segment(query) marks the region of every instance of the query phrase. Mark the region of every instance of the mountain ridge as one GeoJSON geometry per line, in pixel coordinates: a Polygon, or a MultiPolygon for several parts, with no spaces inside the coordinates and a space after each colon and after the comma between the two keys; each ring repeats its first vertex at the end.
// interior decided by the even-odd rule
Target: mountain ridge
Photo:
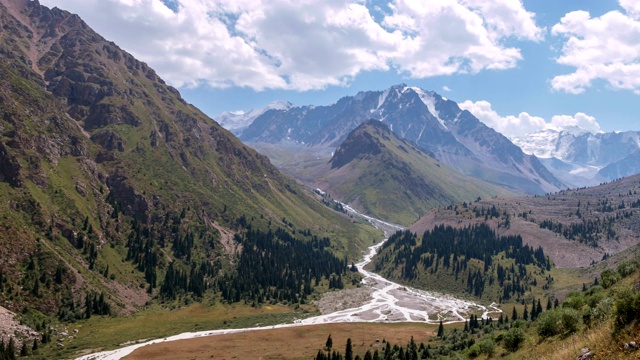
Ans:
{"type": "Polygon", "coordinates": [[[321,188],[342,201],[361,209],[367,214],[384,220],[408,226],[430,209],[480,197],[511,194],[503,189],[457,172],[407,140],[402,140],[381,121],[372,119],[364,122],[353,130],[336,150],[324,167],[316,170],[319,175],[313,185],[321,188]]]}
{"type": "MultiPolygon", "coordinates": [[[[127,314],[138,310],[149,301],[171,301],[184,296],[200,300],[207,292],[217,301],[237,302],[264,290],[257,302],[273,297],[299,301],[314,292],[315,286],[296,287],[302,279],[292,280],[290,288],[267,284],[250,256],[285,256],[280,249],[287,248],[291,259],[312,255],[313,260],[342,265],[345,257],[356,256],[376,231],[322,205],[310,190],[281,174],[265,156],[258,154],[182,98],[177,90],[167,85],[152,69],[93,31],[78,16],[60,9],[41,6],[37,1],[3,0],[0,4],[0,210],[0,299],[3,305],[31,320],[50,315],[61,321],[75,321],[96,315],[127,314]],[[242,252],[243,245],[262,240],[271,245],[259,253],[242,252]]],[[[330,273],[317,274],[318,285],[329,280],[330,273]]],[[[346,267],[332,265],[332,271],[346,271],[346,267]]]]}
{"type": "Polygon", "coordinates": [[[346,137],[349,132],[368,119],[380,119],[401,137],[413,142],[440,160],[465,174],[524,193],[542,193],[563,188],[564,184],[557,180],[534,156],[526,155],[505,137],[483,124],[469,112],[459,108],[456,103],[432,92],[401,84],[382,91],[368,91],[341,98],[336,103],[326,106],[299,106],[280,111],[274,110],[260,115],[243,132],[240,139],[248,143],[256,142],[317,147],[337,147],[346,137]]]}
{"type": "Polygon", "coordinates": [[[640,132],[636,131],[612,132],[603,132],[593,133],[577,127],[565,129],[549,129],[512,139],[514,143],[522,148],[524,152],[538,156],[551,172],[569,184],[576,187],[597,185],[602,182],[611,181],[621,177],[629,176],[640,172],[640,156],[638,152],[640,148],[640,132]]]}

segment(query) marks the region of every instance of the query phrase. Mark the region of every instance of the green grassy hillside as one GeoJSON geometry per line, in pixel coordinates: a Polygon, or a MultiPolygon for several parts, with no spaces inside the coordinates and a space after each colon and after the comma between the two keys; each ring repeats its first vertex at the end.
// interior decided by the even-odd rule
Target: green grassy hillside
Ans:
{"type": "Polygon", "coordinates": [[[509,193],[503,189],[460,174],[422,151],[415,145],[400,139],[379,121],[371,120],[361,125],[352,132],[336,151],[330,162],[330,170],[315,183],[335,197],[361,208],[364,212],[383,219],[408,226],[429,210],[438,207],[486,196],[509,193]]]}
{"type": "Polygon", "coordinates": [[[14,311],[38,332],[38,341],[51,340],[46,330],[54,323],[67,323],[105,316],[121,316],[134,313],[150,302],[164,302],[167,306],[206,299],[211,303],[276,303],[303,306],[306,298],[326,290],[329,280],[347,273],[347,261],[360,256],[361,250],[381,236],[377,230],[324,206],[311,191],[280,173],[266,158],[249,148],[180,97],[179,93],[156,75],[154,71],[91,30],[80,18],[59,9],[50,9],[30,1],[8,0],[0,4],[0,162],[0,305],[14,311]],[[291,269],[283,258],[294,264],[318,263],[309,273],[291,269]],[[265,273],[290,279],[286,283],[263,277],[265,273]],[[255,260],[271,267],[251,266],[255,260]]]}

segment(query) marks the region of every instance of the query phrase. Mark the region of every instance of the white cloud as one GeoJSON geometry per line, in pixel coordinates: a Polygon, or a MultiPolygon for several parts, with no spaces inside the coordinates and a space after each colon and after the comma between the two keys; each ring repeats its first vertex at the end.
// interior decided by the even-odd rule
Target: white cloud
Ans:
{"type": "Polygon", "coordinates": [[[432,0],[428,2],[405,0],[393,0],[386,5],[373,7],[363,0],[171,0],[178,10],[172,11],[160,0],[40,0],[43,5],[57,6],[78,14],[96,31],[150,65],[171,84],[177,86],[196,86],[205,84],[214,87],[237,86],[258,89],[290,89],[301,90],[320,89],[333,85],[346,85],[361,72],[390,69],[417,78],[458,73],[475,73],[488,69],[505,69],[514,67],[522,57],[519,49],[505,45],[507,39],[540,41],[543,31],[536,25],[534,13],[527,12],[520,0],[432,0]]]}
{"type": "Polygon", "coordinates": [[[553,89],[574,94],[582,93],[597,80],[604,80],[610,87],[617,89],[630,90],[640,94],[640,3],[636,0],[620,0],[620,4],[625,13],[616,10],[608,12],[601,16],[592,18],[587,11],[575,11],[565,14],[557,25],[552,26],[552,34],[562,37],[565,41],[560,54],[556,61],[560,64],[575,67],[575,72],[556,76],[550,81],[553,89]]]}
{"type": "Polygon", "coordinates": [[[459,104],[461,109],[467,110],[488,126],[510,138],[517,137],[547,129],[561,130],[570,127],[578,127],[593,133],[601,132],[601,128],[595,118],[586,114],[579,112],[573,116],[569,115],[554,115],[549,123],[541,117],[531,115],[525,111],[516,116],[512,115],[502,116],[492,109],[492,105],[487,101],[482,100],[474,102],[467,100],[459,104]]]}
{"type": "Polygon", "coordinates": [[[578,111],[574,116],[568,115],[557,115],[553,116],[549,125],[547,126],[550,128],[561,129],[569,127],[578,127],[582,129],[586,130],[592,133],[597,133],[602,132],[600,125],[595,118],[584,113],[578,111]]]}
{"type": "Polygon", "coordinates": [[[523,111],[517,116],[510,115],[506,116],[502,116],[492,109],[491,103],[483,100],[474,102],[467,100],[459,104],[460,108],[467,110],[488,126],[508,137],[521,136],[530,133],[538,131],[546,127],[546,121],[540,117],[533,116],[523,111]]]}
{"type": "Polygon", "coordinates": [[[442,85],[442,90],[446,92],[451,92],[452,90],[452,89],[445,85],[443,87],[442,85]]]}

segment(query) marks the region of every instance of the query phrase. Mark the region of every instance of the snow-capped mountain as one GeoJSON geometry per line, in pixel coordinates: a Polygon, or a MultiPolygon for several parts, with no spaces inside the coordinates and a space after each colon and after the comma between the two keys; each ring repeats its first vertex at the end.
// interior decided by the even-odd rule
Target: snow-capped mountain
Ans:
{"type": "Polygon", "coordinates": [[[382,91],[368,91],[345,97],[328,106],[296,106],[281,110],[268,111],[257,117],[239,136],[244,142],[260,142],[274,144],[296,144],[303,146],[338,147],[353,129],[369,119],[380,119],[399,137],[413,142],[438,159],[462,173],[521,192],[530,193],[540,193],[557,190],[566,186],[559,181],[533,156],[525,154],[507,138],[485,125],[469,112],[458,107],[457,103],[442,97],[434,92],[401,84],[382,91]]]}
{"type": "Polygon", "coordinates": [[[564,181],[572,185],[579,186],[595,185],[604,181],[610,181],[623,176],[628,176],[640,172],[640,132],[634,131],[599,133],[594,134],[583,129],[572,127],[559,130],[548,129],[543,131],[511,139],[513,143],[521,147],[524,153],[537,155],[552,173],[564,181]]]}
{"type": "Polygon", "coordinates": [[[265,107],[258,109],[253,109],[246,112],[241,110],[239,111],[230,111],[224,112],[213,118],[222,126],[236,135],[240,135],[245,128],[246,128],[259,116],[270,110],[285,110],[290,108],[294,105],[287,101],[275,101],[270,103],[265,107]]]}

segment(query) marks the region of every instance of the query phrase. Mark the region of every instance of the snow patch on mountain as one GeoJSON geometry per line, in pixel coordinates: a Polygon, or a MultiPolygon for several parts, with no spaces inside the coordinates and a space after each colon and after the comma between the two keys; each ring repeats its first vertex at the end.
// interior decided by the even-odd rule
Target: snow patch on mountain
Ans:
{"type": "Polygon", "coordinates": [[[435,104],[434,92],[428,92],[418,87],[409,87],[415,92],[416,92],[421,100],[427,107],[429,111],[439,122],[443,129],[448,130],[448,128],[445,123],[445,121],[440,118],[439,113],[436,109],[435,104]]]}
{"type": "Polygon", "coordinates": [[[525,153],[535,155],[542,159],[549,160],[542,163],[557,177],[568,183],[578,186],[588,186],[611,180],[610,176],[601,172],[603,169],[614,165],[625,169],[625,176],[631,175],[640,171],[635,161],[630,160],[629,156],[640,150],[640,132],[634,131],[603,133],[605,132],[592,133],[576,126],[559,129],[549,129],[519,137],[511,138],[512,142],[521,148],[525,153]],[[627,165],[619,165],[622,161],[627,165]]]}
{"type": "Polygon", "coordinates": [[[236,111],[226,111],[213,118],[226,129],[237,135],[241,134],[243,130],[247,128],[256,118],[270,110],[287,110],[294,106],[293,104],[287,101],[279,100],[281,101],[275,101],[260,109],[253,109],[246,112],[242,110],[236,111]]]}

